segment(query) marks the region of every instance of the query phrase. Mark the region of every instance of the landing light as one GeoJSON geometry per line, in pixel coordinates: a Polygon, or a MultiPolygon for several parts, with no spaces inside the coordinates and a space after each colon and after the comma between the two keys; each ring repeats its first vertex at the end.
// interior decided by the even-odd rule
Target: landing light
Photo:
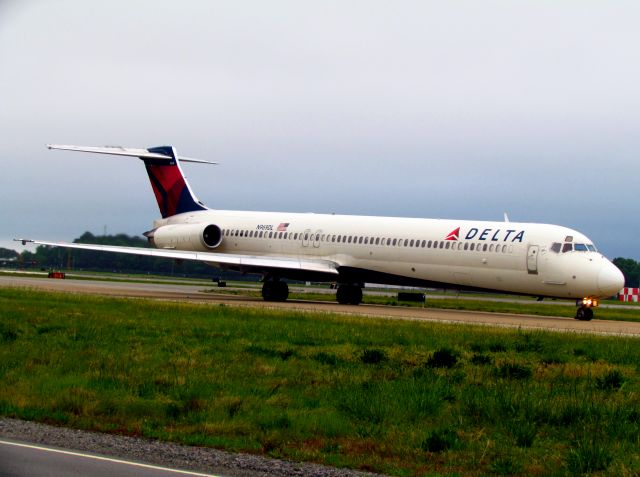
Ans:
{"type": "Polygon", "coordinates": [[[591,308],[592,307],[596,307],[599,305],[599,301],[597,299],[593,298],[583,298],[582,300],[582,304],[583,306],[591,308]]]}

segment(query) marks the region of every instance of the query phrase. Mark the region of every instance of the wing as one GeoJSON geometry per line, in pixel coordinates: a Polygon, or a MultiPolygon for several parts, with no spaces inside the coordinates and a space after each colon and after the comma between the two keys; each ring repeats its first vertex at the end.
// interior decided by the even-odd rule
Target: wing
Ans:
{"type": "Polygon", "coordinates": [[[308,272],[338,276],[338,264],[329,260],[313,259],[298,259],[289,257],[267,256],[254,256],[250,255],[187,251],[118,246],[59,242],[55,242],[26,239],[14,239],[17,241],[21,241],[23,245],[30,243],[34,244],[67,248],[129,254],[185,260],[201,261],[212,265],[233,266],[241,269],[258,271],[274,269],[289,270],[296,272],[308,272]]]}

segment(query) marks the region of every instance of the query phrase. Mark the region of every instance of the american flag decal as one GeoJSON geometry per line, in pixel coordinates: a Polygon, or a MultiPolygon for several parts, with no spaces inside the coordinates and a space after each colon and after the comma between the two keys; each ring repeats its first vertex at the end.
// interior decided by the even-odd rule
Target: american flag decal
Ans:
{"type": "Polygon", "coordinates": [[[280,232],[285,232],[290,224],[291,223],[280,223],[277,228],[276,230],[280,232]]]}

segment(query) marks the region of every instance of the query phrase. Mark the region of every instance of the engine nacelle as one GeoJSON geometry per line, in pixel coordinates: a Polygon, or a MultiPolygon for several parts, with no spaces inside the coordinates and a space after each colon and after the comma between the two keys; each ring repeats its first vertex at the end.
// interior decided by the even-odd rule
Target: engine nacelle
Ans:
{"type": "Polygon", "coordinates": [[[187,250],[194,251],[209,251],[218,247],[222,241],[222,231],[217,225],[211,224],[173,224],[159,227],[150,232],[145,233],[149,240],[156,248],[163,249],[187,250]]]}

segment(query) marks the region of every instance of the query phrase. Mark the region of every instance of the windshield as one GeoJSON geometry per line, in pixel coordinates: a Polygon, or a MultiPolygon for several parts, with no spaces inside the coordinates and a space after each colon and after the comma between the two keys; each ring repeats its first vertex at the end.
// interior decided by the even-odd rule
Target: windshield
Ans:
{"type": "Polygon", "coordinates": [[[596,247],[592,244],[577,243],[567,242],[562,243],[560,242],[555,242],[551,245],[550,250],[555,253],[564,253],[576,251],[577,252],[586,252],[588,251],[593,252],[597,252],[596,247]]]}

